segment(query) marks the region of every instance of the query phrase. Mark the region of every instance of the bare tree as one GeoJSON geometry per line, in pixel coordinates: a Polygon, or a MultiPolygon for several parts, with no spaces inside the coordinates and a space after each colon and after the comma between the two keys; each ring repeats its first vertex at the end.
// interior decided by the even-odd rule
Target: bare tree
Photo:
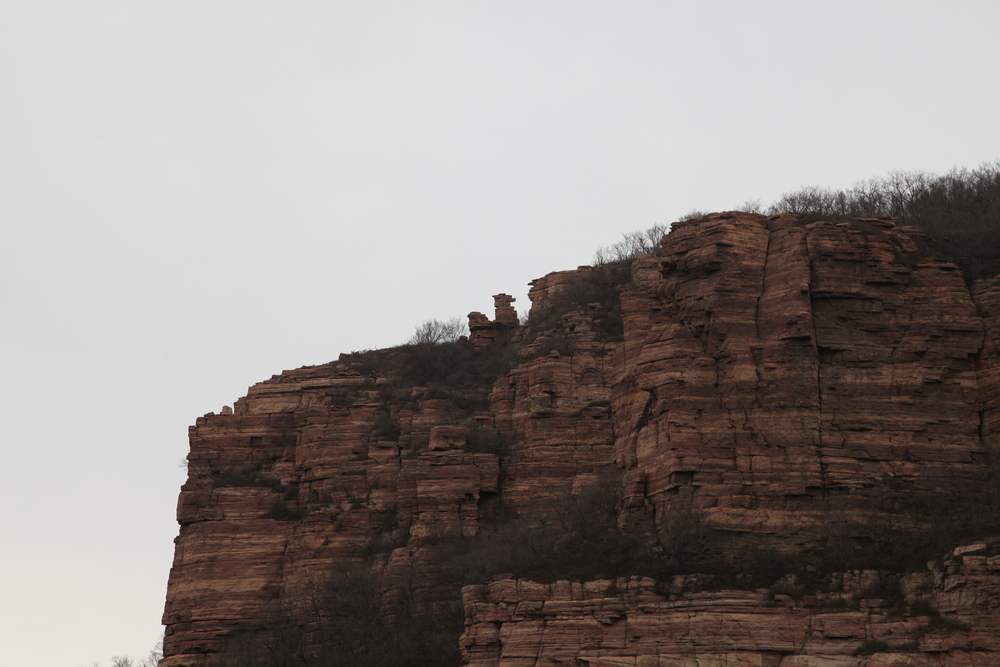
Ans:
{"type": "Polygon", "coordinates": [[[862,181],[846,189],[834,190],[813,186],[785,194],[767,210],[768,214],[790,213],[812,216],[859,217],[893,217],[905,224],[917,227],[927,234],[938,252],[959,264],[968,280],[996,275],[1000,268],[1000,162],[991,162],[974,169],[956,169],[941,175],[918,172],[893,172],[884,177],[862,181]]]}
{"type": "MultiPolygon", "coordinates": [[[[139,660],[135,660],[130,657],[123,655],[116,655],[111,658],[111,667],[156,667],[163,656],[162,650],[163,646],[163,639],[161,638],[150,650],[146,658],[139,660]]],[[[90,667],[100,667],[100,662],[94,661],[90,667]]]]}
{"type": "Polygon", "coordinates": [[[412,345],[421,345],[454,342],[467,333],[467,324],[460,318],[452,318],[444,321],[436,319],[431,319],[424,322],[417,327],[413,336],[407,342],[412,345]]]}
{"type": "Polygon", "coordinates": [[[621,240],[616,243],[598,249],[595,254],[594,264],[598,266],[616,263],[630,262],[639,256],[656,254],[663,236],[669,231],[669,225],[657,224],[643,230],[639,230],[623,234],[621,240]]]}
{"type": "Polygon", "coordinates": [[[692,220],[706,216],[709,212],[697,209],[693,209],[679,218],[679,221],[687,221],[692,220]]]}
{"type": "Polygon", "coordinates": [[[163,639],[161,638],[150,650],[147,656],[139,665],[139,667],[156,667],[163,656],[163,639]]]}

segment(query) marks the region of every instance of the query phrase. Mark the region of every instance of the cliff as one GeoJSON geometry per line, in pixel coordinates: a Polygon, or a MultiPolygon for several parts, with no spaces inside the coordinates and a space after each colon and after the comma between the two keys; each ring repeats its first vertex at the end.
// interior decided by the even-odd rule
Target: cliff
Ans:
{"type": "Polygon", "coordinates": [[[829,667],[975,665],[996,665],[1000,660],[1000,539],[989,543],[964,545],[923,570],[898,576],[871,570],[836,573],[816,588],[805,587],[792,576],[763,589],[732,589],[698,576],[679,576],[663,583],[640,577],[582,582],[560,581],[550,584],[504,578],[463,590],[468,625],[462,639],[464,663],[470,667],[520,666],[655,667],[664,666],[829,667]]]}
{"type": "Polygon", "coordinates": [[[819,220],[729,213],[674,224],[659,252],[630,263],[552,273],[531,283],[531,319],[520,327],[507,294],[496,295],[496,317],[470,314],[471,339],[443,346],[409,346],[341,356],[335,363],[289,371],[254,386],[231,408],[199,418],[190,431],[189,476],[178,497],[178,535],[163,621],[167,627],[162,665],[279,664],[659,665],[690,664],[803,665],[894,664],[877,656],[909,651],[927,664],[995,664],[998,576],[994,542],[928,566],[956,545],[994,530],[996,474],[1000,283],[983,280],[970,289],[954,265],[937,260],[925,237],[885,219],[819,220]],[[367,650],[335,614],[305,609],[339,576],[334,598],[346,601],[361,573],[387,632],[369,643],[421,647],[423,662],[387,662],[320,656],[331,637],[351,636],[350,652],[367,650]],[[887,578],[903,586],[899,600],[883,602],[864,587],[887,578]],[[398,628],[417,617],[434,619],[434,626],[402,639],[398,628]]]}

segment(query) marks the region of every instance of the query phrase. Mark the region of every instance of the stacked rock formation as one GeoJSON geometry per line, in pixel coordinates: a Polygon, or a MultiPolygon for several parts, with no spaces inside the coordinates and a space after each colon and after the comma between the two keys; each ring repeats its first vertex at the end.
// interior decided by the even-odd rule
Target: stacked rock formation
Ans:
{"type": "MultiPolygon", "coordinates": [[[[398,379],[406,348],[343,356],[337,362],[285,372],[255,386],[229,410],[199,418],[190,431],[189,477],[178,500],[179,529],[165,612],[165,667],[213,664],[225,656],[228,637],[242,631],[266,631],[269,610],[317,578],[357,565],[376,569],[387,583],[400,582],[429,610],[461,600],[447,567],[447,545],[493,529],[505,516],[544,517],[560,499],[585,487],[609,466],[621,472],[623,504],[619,523],[654,548],[679,539],[679,518],[697,517],[704,548],[736,554],[763,550],[806,558],[828,545],[832,525],[854,539],[885,527],[900,535],[922,535],[939,518],[987,517],[996,483],[1000,387],[1000,283],[990,281],[967,288],[956,266],[936,259],[921,236],[888,220],[812,220],[727,213],[675,224],[657,256],[637,258],[612,302],[576,289],[601,267],[553,273],[532,282],[530,324],[520,328],[508,294],[495,295],[496,319],[470,314],[470,343],[475,354],[507,354],[511,360],[496,374],[483,375],[485,404],[398,379]]],[[[948,624],[906,605],[888,608],[863,594],[865,574],[844,575],[843,595],[800,601],[759,590],[698,591],[695,579],[536,584],[505,579],[465,589],[466,623],[462,659],[473,665],[864,664],[848,654],[865,642],[875,655],[913,638],[925,664],[996,664],[981,656],[999,650],[982,635],[996,628],[998,574],[992,545],[904,580],[905,587],[928,586],[934,608],[957,622],[948,624]],[[959,638],[938,651],[933,642],[944,636],[959,638]]]]}
{"type": "Polygon", "coordinates": [[[470,342],[477,347],[482,347],[490,345],[506,338],[519,324],[517,313],[512,304],[516,299],[504,292],[493,296],[495,307],[495,317],[492,321],[484,314],[480,312],[471,312],[468,316],[468,324],[470,332],[470,342]]]}

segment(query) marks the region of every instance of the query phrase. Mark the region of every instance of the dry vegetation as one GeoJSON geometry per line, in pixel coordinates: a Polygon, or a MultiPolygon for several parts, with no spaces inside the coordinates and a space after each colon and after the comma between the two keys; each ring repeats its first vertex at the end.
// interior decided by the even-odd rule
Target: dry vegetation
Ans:
{"type": "Polygon", "coordinates": [[[810,216],[893,217],[926,233],[937,251],[958,264],[969,280],[993,276],[1000,273],[1000,162],[992,162],[973,169],[955,169],[943,175],[935,175],[921,172],[898,172],[859,183],[850,188],[837,190],[815,187],[807,187],[785,195],[767,209],[768,214],[792,213],[810,216]]]}

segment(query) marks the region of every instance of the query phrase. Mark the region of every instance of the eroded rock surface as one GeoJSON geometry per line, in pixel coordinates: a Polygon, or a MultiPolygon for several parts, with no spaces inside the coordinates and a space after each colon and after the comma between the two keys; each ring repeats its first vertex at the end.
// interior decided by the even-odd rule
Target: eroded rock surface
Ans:
{"type": "Polygon", "coordinates": [[[467,629],[462,638],[463,664],[472,667],[765,667],[984,666],[1000,664],[1000,539],[955,548],[942,562],[931,563],[926,570],[900,576],[874,571],[853,571],[832,575],[820,590],[811,590],[790,578],[771,588],[749,590],[707,586],[709,579],[680,575],[665,583],[639,577],[581,582],[559,581],[549,584],[507,578],[463,589],[467,629]]]}
{"type": "Polygon", "coordinates": [[[624,294],[625,368],[615,390],[616,456],[628,472],[633,503],[643,513],[655,512],[657,529],[663,533],[675,507],[694,507],[712,527],[792,551],[814,542],[830,522],[921,526],[921,515],[964,516],[988,505],[990,465],[980,433],[982,401],[994,395],[991,352],[983,378],[980,374],[985,329],[993,325],[992,312],[985,321],[955,265],[932,259],[919,236],[887,220],[815,221],[719,213],[700,220],[678,223],[664,240],[662,256],[643,259],[635,269],[637,286],[624,294]]]}
{"type": "MultiPolygon", "coordinates": [[[[189,477],[177,501],[180,527],[164,612],[166,667],[212,664],[234,632],[266,626],[268,610],[329,572],[364,564],[390,585],[405,585],[428,610],[460,600],[447,561],[450,545],[474,538],[512,515],[542,520],[564,496],[589,485],[608,466],[622,472],[622,525],[656,548],[684,534],[677,525],[696,519],[704,549],[734,555],[766,550],[807,558],[829,545],[832,527],[845,533],[882,527],[918,537],[942,517],[983,517],[991,511],[1000,424],[1000,283],[985,280],[970,291],[953,265],[935,260],[921,236],[882,219],[834,221],[720,213],[675,225],[658,255],[637,259],[617,305],[577,289],[596,269],[556,272],[532,282],[530,325],[520,327],[508,294],[495,295],[496,319],[470,314],[471,346],[477,354],[509,353],[499,372],[483,374],[482,403],[432,385],[399,382],[394,373],[405,362],[399,349],[382,350],[283,373],[255,386],[229,410],[199,418],[190,431],[189,477]],[[565,298],[585,294],[568,309],[565,298]]],[[[581,584],[537,584],[506,580],[466,589],[465,659],[474,665],[891,665],[890,657],[849,655],[861,642],[921,635],[903,664],[990,664],[997,621],[996,556],[971,554],[906,579],[932,586],[935,609],[964,623],[978,613],[973,631],[947,632],[903,607],[896,616],[846,583],[845,596],[802,601],[760,590],[688,591],[685,578],[666,583],[639,578],[581,584]]]]}

